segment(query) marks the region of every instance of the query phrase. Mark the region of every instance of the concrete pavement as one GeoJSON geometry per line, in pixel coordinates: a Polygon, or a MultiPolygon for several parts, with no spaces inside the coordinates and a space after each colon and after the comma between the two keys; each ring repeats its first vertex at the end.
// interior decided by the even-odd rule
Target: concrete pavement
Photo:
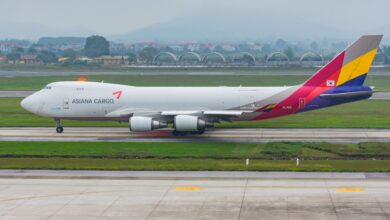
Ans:
{"type": "MultiPolygon", "coordinates": [[[[247,174],[243,174],[241,179],[237,171],[230,175],[239,177],[234,179],[209,179],[208,176],[229,176],[229,172],[204,174],[200,173],[184,172],[188,175],[204,177],[204,179],[169,178],[161,179],[153,179],[141,178],[137,179],[83,178],[50,178],[56,172],[62,173],[64,171],[52,171],[45,177],[45,171],[38,171],[41,176],[34,178],[26,178],[22,176],[11,178],[1,176],[5,172],[0,170],[0,219],[141,219],[265,219],[269,220],[282,219],[351,219],[355,220],[364,219],[390,219],[390,177],[367,177],[365,173],[346,173],[342,179],[342,173],[319,174],[316,178],[311,177],[312,173],[306,174],[306,178],[299,173],[258,173],[248,174],[259,178],[246,178],[247,174]],[[292,178],[296,175],[301,178],[292,178]]],[[[156,175],[163,176],[160,172],[145,172],[150,176],[156,175]]],[[[102,176],[111,176],[108,171],[104,171],[102,176]]],[[[4,171],[16,174],[21,171],[4,171]]],[[[25,171],[33,176],[35,171],[25,171]]],[[[124,176],[133,174],[124,172],[124,176]]],[[[68,176],[74,171],[68,171],[68,176]]],[[[83,171],[87,176],[89,171],[83,171]]]]}
{"type": "Polygon", "coordinates": [[[282,129],[213,129],[207,130],[203,135],[190,135],[179,137],[174,137],[169,129],[165,129],[148,132],[131,132],[125,127],[66,127],[64,133],[57,134],[54,127],[0,127],[0,141],[99,141],[144,142],[192,142],[196,141],[213,142],[252,142],[287,141],[334,142],[353,143],[369,141],[382,142],[390,141],[390,129],[328,129],[324,128],[312,129],[292,129],[288,128],[282,129]]]}

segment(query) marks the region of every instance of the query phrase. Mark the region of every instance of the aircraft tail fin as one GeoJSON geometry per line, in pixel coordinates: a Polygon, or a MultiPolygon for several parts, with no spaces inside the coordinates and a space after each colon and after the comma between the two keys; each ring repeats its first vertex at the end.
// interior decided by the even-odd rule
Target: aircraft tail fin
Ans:
{"type": "Polygon", "coordinates": [[[304,83],[304,86],[336,87],[341,85],[350,86],[359,86],[363,85],[366,76],[370,69],[372,63],[376,54],[383,35],[363,35],[357,40],[338,55],[330,62],[304,83]]]}

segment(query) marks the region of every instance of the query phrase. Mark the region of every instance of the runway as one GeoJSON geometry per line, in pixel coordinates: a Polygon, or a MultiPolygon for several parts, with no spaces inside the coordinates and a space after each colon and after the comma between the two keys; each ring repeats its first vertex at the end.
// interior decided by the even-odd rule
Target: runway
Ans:
{"type": "Polygon", "coordinates": [[[7,219],[167,219],[239,219],[243,220],[256,219],[274,220],[279,219],[324,219],[328,220],[339,219],[390,219],[390,175],[386,173],[306,173],[282,172],[146,172],[120,171],[116,172],[104,171],[35,171],[1,170],[0,175],[0,219],[7,219]],[[118,179],[114,177],[123,177],[118,179]]]}
{"type": "MultiPolygon", "coordinates": [[[[28,96],[34,93],[36,91],[0,91],[0,98],[23,98],[28,96]]],[[[369,99],[384,100],[389,100],[390,98],[390,92],[376,92],[378,93],[374,93],[373,96],[369,99]]]]}
{"type": "Polygon", "coordinates": [[[390,129],[295,129],[214,129],[208,130],[202,135],[191,135],[176,137],[172,135],[170,129],[166,129],[149,132],[131,132],[125,127],[108,128],[106,127],[66,127],[64,133],[57,134],[54,127],[2,127],[0,130],[0,141],[93,141],[97,142],[110,141],[133,142],[192,142],[196,141],[211,142],[252,142],[254,143],[276,141],[292,141],[319,142],[323,141],[330,142],[354,143],[371,141],[380,142],[385,142],[390,141],[390,129]]]}

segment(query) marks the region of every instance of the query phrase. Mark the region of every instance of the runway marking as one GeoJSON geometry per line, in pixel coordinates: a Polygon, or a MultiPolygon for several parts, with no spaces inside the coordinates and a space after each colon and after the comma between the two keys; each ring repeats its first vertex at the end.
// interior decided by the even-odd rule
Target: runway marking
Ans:
{"type": "Polygon", "coordinates": [[[175,190],[180,191],[194,191],[203,190],[203,189],[202,187],[194,186],[178,186],[180,187],[175,187],[175,190]]]}
{"type": "Polygon", "coordinates": [[[339,188],[336,188],[336,191],[343,192],[360,192],[365,190],[364,188],[354,187],[343,187],[339,188]]]}

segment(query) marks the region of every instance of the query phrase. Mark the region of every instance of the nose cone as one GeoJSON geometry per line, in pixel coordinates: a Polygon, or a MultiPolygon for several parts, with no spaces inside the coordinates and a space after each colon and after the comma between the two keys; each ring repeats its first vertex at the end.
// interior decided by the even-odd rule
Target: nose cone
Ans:
{"type": "Polygon", "coordinates": [[[38,103],[33,100],[35,99],[31,96],[29,96],[22,100],[20,104],[21,104],[22,108],[23,108],[28,111],[33,113],[37,113],[38,105],[38,103]]]}

